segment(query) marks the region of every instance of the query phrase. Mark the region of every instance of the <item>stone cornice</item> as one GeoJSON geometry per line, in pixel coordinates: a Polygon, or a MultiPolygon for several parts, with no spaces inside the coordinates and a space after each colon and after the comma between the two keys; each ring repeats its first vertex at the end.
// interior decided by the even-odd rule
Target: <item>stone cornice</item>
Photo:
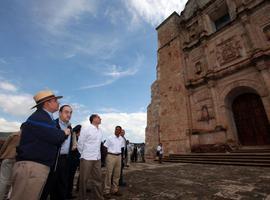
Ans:
{"type": "Polygon", "coordinates": [[[219,34],[224,31],[230,28],[235,24],[238,22],[235,20],[234,20],[230,22],[225,26],[223,27],[219,30],[211,34],[206,34],[204,31],[200,36],[200,37],[193,41],[188,44],[184,44],[183,47],[183,51],[185,52],[189,52],[193,50],[195,48],[200,46],[205,43],[209,42],[211,40],[219,34]]]}
{"type": "Polygon", "coordinates": [[[221,125],[220,125],[218,126],[217,126],[213,129],[190,129],[189,131],[191,134],[192,135],[209,134],[219,132],[223,132],[227,130],[226,128],[221,125]]]}
{"type": "MultiPolygon", "coordinates": [[[[188,52],[199,46],[204,42],[207,42],[212,39],[218,35],[222,32],[230,28],[231,28],[231,26],[235,24],[241,20],[241,16],[246,15],[248,15],[254,12],[257,8],[261,6],[265,3],[269,3],[266,1],[261,1],[250,10],[248,7],[243,8],[242,10],[238,12],[236,17],[235,19],[231,21],[219,30],[209,34],[205,33],[207,32],[202,32],[198,38],[188,43],[184,43],[183,46],[183,50],[184,52],[188,52]]],[[[182,26],[185,26],[185,21],[181,21],[182,26]]]]}
{"type": "Polygon", "coordinates": [[[185,84],[185,86],[187,89],[191,89],[204,85],[208,84],[209,81],[218,80],[235,73],[243,69],[248,68],[255,65],[253,64],[262,60],[270,60],[270,52],[266,53],[266,52],[259,51],[261,52],[256,52],[254,55],[249,58],[242,60],[242,61],[235,64],[231,65],[227,67],[216,71],[210,70],[208,70],[204,76],[197,79],[188,80],[185,84]]]}
{"type": "Polygon", "coordinates": [[[156,31],[157,30],[163,26],[168,20],[174,16],[180,17],[180,16],[175,10],[171,15],[164,20],[161,24],[156,27],[156,31]]]}
{"type": "Polygon", "coordinates": [[[171,45],[169,44],[180,36],[178,35],[176,36],[170,40],[162,46],[159,48],[158,48],[157,52],[158,52],[165,47],[169,45],[171,45]]]}

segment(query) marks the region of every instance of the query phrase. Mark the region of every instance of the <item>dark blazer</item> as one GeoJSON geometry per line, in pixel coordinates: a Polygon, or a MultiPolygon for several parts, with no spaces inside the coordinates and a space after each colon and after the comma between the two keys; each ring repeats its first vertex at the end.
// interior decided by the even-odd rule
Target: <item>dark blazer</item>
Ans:
{"type": "MultiPolygon", "coordinates": [[[[72,148],[72,143],[73,137],[72,139],[72,134],[70,136],[71,137],[70,140],[69,149],[69,153],[68,154],[70,155],[72,148]]],[[[59,122],[59,118],[58,117],[55,121],[56,123],[56,127],[59,129],[61,129],[59,122]]],[[[72,127],[71,126],[67,127],[70,129],[71,133],[72,133],[72,127]]],[[[61,147],[62,144],[59,146],[59,152],[61,147]]],[[[67,140],[67,137],[66,138],[67,140]]]]}
{"type": "Polygon", "coordinates": [[[50,167],[54,164],[56,157],[58,148],[66,138],[64,131],[60,130],[56,128],[56,124],[54,120],[52,120],[48,113],[42,109],[38,109],[28,118],[26,122],[23,123],[22,128],[21,138],[19,146],[17,148],[17,154],[16,161],[32,161],[40,163],[46,165],[50,167]]]}
{"type": "Polygon", "coordinates": [[[127,158],[128,153],[127,150],[127,145],[126,138],[122,136],[125,142],[125,147],[122,147],[121,150],[121,154],[122,158],[127,158]]]}

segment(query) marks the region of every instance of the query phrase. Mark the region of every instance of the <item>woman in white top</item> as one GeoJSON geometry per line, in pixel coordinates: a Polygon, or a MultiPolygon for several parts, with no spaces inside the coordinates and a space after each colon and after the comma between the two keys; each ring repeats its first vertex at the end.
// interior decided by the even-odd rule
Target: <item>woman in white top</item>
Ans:
{"type": "Polygon", "coordinates": [[[157,148],[157,154],[159,161],[159,163],[162,163],[163,151],[162,143],[159,143],[158,147],[157,148]]]}

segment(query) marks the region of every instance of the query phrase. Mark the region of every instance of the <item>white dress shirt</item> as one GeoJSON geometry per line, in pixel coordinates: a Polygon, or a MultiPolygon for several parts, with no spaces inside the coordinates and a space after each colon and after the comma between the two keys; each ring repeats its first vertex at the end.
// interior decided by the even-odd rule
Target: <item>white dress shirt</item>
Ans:
{"type": "Polygon", "coordinates": [[[81,159],[82,158],[86,160],[100,160],[101,158],[101,151],[100,153],[102,138],[102,133],[100,129],[91,124],[87,127],[82,127],[78,141],[78,149],[81,155],[81,159]]]}
{"type": "Polygon", "coordinates": [[[109,153],[117,154],[121,154],[121,148],[125,147],[125,142],[122,136],[117,137],[116,135],[113,135],[109,137],[106,141],[104,145],[106,147],[107,147],[109,153]]]}

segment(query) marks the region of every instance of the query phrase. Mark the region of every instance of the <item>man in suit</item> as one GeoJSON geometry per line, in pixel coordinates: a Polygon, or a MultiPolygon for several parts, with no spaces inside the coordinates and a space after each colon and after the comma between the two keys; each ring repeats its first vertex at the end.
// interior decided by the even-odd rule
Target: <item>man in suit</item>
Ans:
{"type": "MultiPolygon", "coordinates": [[[[46,200],[48,195],[50,195],[50,200],[65,200],[67,195],[67,187],[68,177],[69,163],[68,161],[70,154],[72,143],[72,138],[70,134],[61,145],[60,147],[59,145],[57,156],[55,161],[55,165],[50,169],[50,172],[45,186],[41,197],[42,200],[46,200]]],[[[71,124],[70,126],[70,121],[72,114],[72,109],[70,105],[64,105],[60,107],[59,112],[59,116],[60,117],[55,120],[57,128],[62,130],[69,129],[72,131],[71,124]]]]}
{"type": "Polygon", "coordinates": [[[127,141],[125,137],[125,131],[126,130],[122,129],[120,134],[123,139],[124,145],[125,146],[121,148],[121,169],[119,182],[119,186],[126,186],[126,183],[124,181],[123,174],[123,170],[125,166],[126,160],[127,158],[128,160],[127,145],[127,141]]]}
{"type": "Polygon", "coordinates": [[[53,113],[57,111],[59,107],[58,99],[63,97],[61,96],[55,96],[53,92],[49,90],[45,90],[37,93],[34,97],[36,104],[33,108],[38,108],[23,124],[21,128],[21,137],[19,145],[17,148],[16,162],[13,169],[12,176],[12,191],[10,199],[13,200],[37,200],[39,199],[44,185],[48,176],[50,168],[54,164],[56,157],[58,148],[70,134],[70,129],[61,130],[56,127],[56,124],[53,118],[53,113]]]}
{"type": "Polygon", "coordinates": [[[18,132],[12,133],[7,139],[3,145],[0,150],[0,160],[2,161],[1,165],[0,174],[0,200],[4,199],[6,198],[11,185],[11,179],[12,169],[15,163],[16,152],[16,148],[18,145],[20,140],[20,136],[21,132],[20,131],[18,132]]]}
{"type": "MultiPolygon", "coordinates": [[[[69,157],[69,167],[68,180],[67,197],[68,199],[72,199],[76,197],[72,195],[73,189],[73,185],[75,174],[79,166],[80,162],[80,156],[81,156],[77,148],[78,144],[78,140],[80,133],[81,129],[81,125],[76,125],[72,130],[72,146],[71,151],[69,157]]],[[[79,190],[78,185],[78,180],[77,183],[77,187],[79,190]]]]}

